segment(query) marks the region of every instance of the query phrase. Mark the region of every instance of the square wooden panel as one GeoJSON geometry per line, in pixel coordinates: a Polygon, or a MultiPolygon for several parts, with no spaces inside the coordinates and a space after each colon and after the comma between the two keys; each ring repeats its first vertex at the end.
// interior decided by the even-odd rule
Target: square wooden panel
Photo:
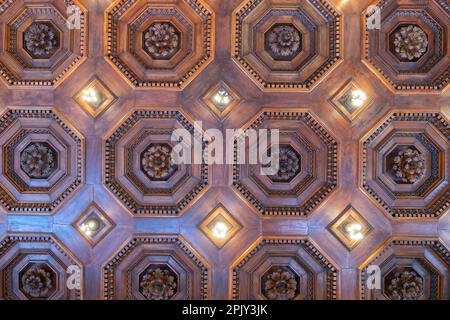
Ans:
{"type": "Polygon", "coordinates": [[[100,209],[96,203],[92,203],[86,210],[82,212],[80,216],[74,221],[73,226],[89,243],[93,247],[99,243],[115,226],[114,222],[112,221],[102,209],[100,209]]]}
{"type": "Polygon", "coordinates": [[[351,122],[355,120],[365,109],[371,105],[373,101],[355,81],[351,80],[340,89],[337,92],[331,99],[330,101],[333,105],[347,120],[351,122]],[[360,104],[356,105],[351,103],[352,95],[357,92],[358,92],[360,96],[360,104]]]}
{"type": "Polygon", "coordinates": [[[100,79],[95,77],[89,81],[87,85],[86,85],[74,96],[74,100],[94,118],[98,116],[106,110],[116,99],[114,95],[106,86],[100,79]],[[91,101],[88,96],[92,93],[97,95],[96,101],[91,101]]]}
{"type": "Polygon", "coordinates": [[[242,227],[240,223],[235,219],[233,217],[222,205],[218,205],[198,226],[203,233],[219,248],[222,248],[242,227]],[[218,224],[221,224],[221,230],[215,230],[218,226],[218,224]],[[227,231],[223,234],[219,234],[223,230],[227,231]]]}
{"type": "Polygon", "coordinates": [[[203,96],[202,100],[215,114],[222,121],[231,111],[236,105],[238,105],[241,99],[237,93],[229,86],[225,82],[221,81],[215,85],[203,96]]]}
{"type": "Polygon", "coordinates": [[[330,223],[328,227],[327,227],[332,234],[350,251],[354,249],[372,230],[371,226],[350,204],[337,218],[330,223]]]}

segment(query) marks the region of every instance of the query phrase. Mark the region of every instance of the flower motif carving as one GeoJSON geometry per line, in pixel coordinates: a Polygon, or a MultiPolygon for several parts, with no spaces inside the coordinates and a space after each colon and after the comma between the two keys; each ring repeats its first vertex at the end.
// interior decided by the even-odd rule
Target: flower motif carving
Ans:
{"type": "Polygon", "coordinates": [[[287,268],[278,268],[265,275],[264,280],[263,286],[263,291],[267,298],[271,300],[292,300],[296,296],[297,292],[298,282],[295,275],[287,268]]]}
{"type": "Polygon", "coordinates": [[[44,143],[31,143],[22,151],[21,156],[21,167],[24,172],[30,177],[36,179],[45,179],[49,177],[56,167],[56,152],[48,144],[44,143]]]}
{"type": "Polygon", "coordinates": [[[289,182],[299,173],[300,169],[300,157],[297,153],[291,146],[287,145],[281,145],[279,149],[279,169],[277,174],[270,176],[270,179],[275,182],[289,182]]]}
{"type": "Polygon", "coordinates": [[[51,56],[58,47],[59,45],[58,32],[49,24],[36,22],[31,25],[24,33],[24,44],[28,52],[35,58],[47,58],[51,56]]]}
{"type": "Polygon", "coordinates": [[[402,59],[410,61],[419,59],[427,51],[428,45],[428,39],[426,34],[419,26],[411,25],[401,27],[395,34],[394,37],[394,45],[396,54],[402,59]]]}
{"type": "Polygon", "coordinates": [[[180,36],[178,31],[172,24],[165,22],[152,24],[144,35],[144,48],[153,58],[158,59],[170,59],[178,50],[180,46],[180,36]]]}
{"type": "Polygon", "coordinates": [[[142,168],[149,178],[153,180],[166,180],[171,177],[173,173],[177,170],[177,166],[172,163],[172,159],[171,155],[172,149],[169,145],[165,144],[153,144],[142,154],[142,168]]]}
{"type": "Polygon", "coordinates": [[[50,292],[53,288],[53,283],[51,274],[45,269],[39,266],[34,266],[28,270],[23,274],[21,278],[22,290],[32,298],[48,298],[50,292]]]}
{"type": "Polygon", "coordinates": [[[411,148],[407,148],[409,149],[400,150],[397,156],[394,157],[394,163],[393,168],[396,177],[400,179],[404,183],[414,183],[423,176],[424,172],[425,164],[425,159],[418,151],[411,148]]]}
{"type": "Polygon", "coordinates": [[[423,280],[417,273],[412,270],[403,270],[395,273],[389,284],[387,292],[390,298],[394,300],[418,300],[422,296],[423,292],[423,280]]]}
{"type": "Polygon", "coordinates": [[[298,30],[294,26],[287,24],[283,24],[274,26],[267,34],[267,46],[270,52],[274,59],[285,59],[289,60],[298,53],[301,49],[301,36],[298,30]]]}
{"type": "Polygon", "coordinates": [[[141,292],[147,299],[152,300],[168,300],[175,294],[177,286],[177,282],[175,274],[167,268],[161,267],[154,268],[156,269],[151,268],[146,271],[142,276],[140,282],[140,286],[141,292]]]}

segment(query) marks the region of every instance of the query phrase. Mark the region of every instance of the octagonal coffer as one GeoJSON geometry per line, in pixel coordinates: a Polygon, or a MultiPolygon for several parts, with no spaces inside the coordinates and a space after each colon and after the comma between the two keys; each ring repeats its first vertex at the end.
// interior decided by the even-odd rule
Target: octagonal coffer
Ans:
{"type": "Polygon", "coordinates": [[[0,299],[5,300],[81,300],[84,287],[82,264],[71,254],[67,247],[52,235],[41,233],[37,234],[28,232],[30,233],[20,234],[13,233],[9,234],[0,240],[0,299]],[[79,280],[80,286],[69,286],[68,283],[75,283],[79,280]],[[72,275],[79,276],[78,280],[68,279],[72,275]]]}
{"type": "Polygon", "coordinates": [[[341,62],[341,38],[342,16],[328,0],[311,0],[296,2],[285,0],[276,1],[270,0],[246,0],[233,12],[232,53],[233,58],[247,75],[253,79],[263,90],[274,90],[285,91],[289,90],[302,91],[310,91],[341,62]]]}
{"type": "Polygon", "coordinates": [[[384,244],[366,261],[359,267],[360,273],[360,290],[361,294],[360,298],[364,300],[449,300],[449,290],[448,273],[450,269],[450,261],[446,247],[437,239],[423,239],[409,237],[408,239],[398,238],[392,239],[384,244]],[[368,287],[369,280],[370,275],[373,274],[373,270],[378,270],[379,280],[379,287],[368,287]]]}
{"type": "Polygon", "coordinates": [[[192,157],[187,163],[180,163],[174,157],[179,156],[171,150],[179,143],[171,141],[174,130],[182,130],[190,135],[186,139],[186,142],[181,142],[183,148],[188,148],[194,158],[194,148],[197,143],[202,146],[204,155],[207,151],[207,141],[200,141],[201,137],[195,134],[194,124],[179,108],[167,108],[163,109],[149,108],[134,110],[115,128],[109,133],[104,146],[105,153],[104,174],[104,182],[108,189],[135,215],[157,215],[174,216],[183,214],[186,208],[193,204],[209,186],[209,171],[207,163],[196,164],[192,157]]]}
{"type": "Polygon", "coordinates": [[[154,1],[140,0],[133,1],[133,6],[126,1],[115,0],[107,10],[106,20],[108,42],[112,44],[107,49],[107,60],[135,86],[140,87],[160,87],[182,89],[200,73],[214,59],[214,29],[215,17],[213,12],[203,0],[195,1],[176,0],[169,2],[161,0],[154,1]],[[119,33],[124,36],[119,38],[119,33]]]}
{"type": "Polygon", "coordinates": [[[239,300],[334,300],[338,291],[337,272],[333,262],[327,259],[321,250],[305,239],[282,238],[276,237],[268,239],[259,239],[247,250],[247,254],[240,257],[233,263],[232,270],[233,277],[232,288],[229,298],[239,300]]]}
{"type": "MultiPolygon", "coordinates": [[[[256,130],[279,130],[279,169],[277,173],[272,175],[265,175],[263,170],[266,165],[256,164],[240,164],[236,155],[234,159],[232,175],[234,189],[263,215],[278,216],[306,216],[335,189],[337,182],[337,161],[338,143],[334,138],[311,113],[290,110],[282,111],[267,110],[263,112],[241,128],[245,134],[249,128],[256,130]]],[[[242,138],[246,152],[251,149],[250,140],[236,136],[236,141],[242,138]]],[[[272,152],[271,141],[267,147],[268,155],[272,152]]],[[[239,152],[237,142],[234,147],[235,155],[239,152]]]]}
{"type": "Polygon", "coordinates": [[[449,172],[446,168],[450,154],[450,138],[448,130],[449,126],[445,116],[438,113],[411,113],[393,112],[385,117],[361,139],[361,169],[362,174],[360,178],[361,186],[365,193],[372,198],[391,215],[397,218],[425,218],[437,217],[447,210],[449,204],[450,188],[447,183],[449,176],[449,172]]]}
{"type": "Polygon", "coordinates": [[[19,273],[20,284],[19,287],[26,297],[31,300],[34,299],[47,299],[51,297],[57,286],[56,279],[56,274],[48,264],[44,263],[42,264],[32,263],[19,273]]]}
{"type": "Polygon", "coordinates": [[[88,35],[87,20],[87,10],[76,0],[58,0],[43,2],[32,2],[25,0],[4,2],[0,15],[0,28],[4,33],[5,45],[0,48],[0,74],[9,86],[57,86],[63,81],[77,68],[84,62],[88,55],[87,40],[88,35]]]}
{"type": "Polygon", "coordinates": [[[76,193],[84,182],[84,137],[65,118],[52,108],[12,108],[3,113],[0,123],[0,147],[3,151],[0,160],[1,165],[4,169],[0,174],[0,186],[3,190],[0,197],[0,202],[9,212],[16,212],[38,214],[52,214],[69,197],[76,193]]]}
{"type": "Polygon", "coordinates": [[[116,254],[108,261],[103,270],[103,299],[114,300],[132,299],[143,300],[192,300],[207,299],[209,294],[209,267],[205,260],[182,238],[175,235],[148,235],[134,237],[122,247],[118,249],[116,254]]]}
{"type": "Polygon", "coordinates": [[[450,75],[448,71],[448,53],[450,49],[449,33],[450,19],[450,8],[447,1],[435,0],[418,0],[413,2],[406,0],[385,0],[372,2],[371,7],[376,10],[367,9],[363,16],[363,24],[367,26],[364,31],[363,52],[363,62],[390,88],[397,91],[410,92],[440,92],[447,87],[450,75]],[[370,23],[376,20],[380,22],[380,27],[372,28],[370,23]]]}

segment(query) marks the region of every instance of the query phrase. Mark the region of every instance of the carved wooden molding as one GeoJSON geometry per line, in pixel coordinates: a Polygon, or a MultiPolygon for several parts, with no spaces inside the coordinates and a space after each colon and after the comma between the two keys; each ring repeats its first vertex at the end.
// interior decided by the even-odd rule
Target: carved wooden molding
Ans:
{"type": "MultiPolygon", "coordinates": [[[[137,257],[141,261],[147,257],[153,256],[162,261],[167,261],[167,257],[176,262],[190,263],[192,267],[196,266],[196,270],[184,270],[183,272],[189,272],[189,276],[184,278],[186,283],[179,283],[180,289],[186,288],[187,292],[183,299],[207,299],[209,290],[209,267],[207,263],[182,237],[174,235],[137,235],[124,245],[109,261],[103,268],[103,298],[107,300],[120,299],[137,299],[139,294],[133,286],[137,285],[130,279],[136,279],[135,271],[137,261],[126,261],[128,256],[138,249],[142,248],[143,254],[137,257]],[[123,282],[117,281],[118,272],[128,280],[123,282]],[[130,276],[122,275],[122,273],[130,273],[130,276]],[[187,259],[184,261],[178,261],[178,259],[187,259]],[[191,291],[187,290],[186,286],[190,288],[191,291]],[[123,284],[126,288],[122,288],[123,284]],[[116,296],[120,293],[120,297],[116,296]],[[126,266],[121,265],[126,263],[126,266]]],[[[147,265],[157,263],[154,260],[142,263],[142,270],[146,269],[147,265]]]]}
{"type": "Polygon", "coordinates": [[[338,298],[338,271],[334,263],[324,256],[318,248],[306,238],[260,238],[241,256],[234,262],[230,274],[230,298],[235,300],[240,299],[264,299],[252,280],[262,276],[259,271],[258,264],[251,263],[258,256],[260,251],[266,252],[257,259],[265,261],[269,261],[261,270],[265,270],[270,266],[276,266],[277,262],[270,262],[271,251],[277,257],[286,257],[288,260],[283,261],[283,265],[289,264],[288,259],[293,259],[299,263],[302,269],[306,269],[307,277],[310,277],[312,281],[312,286],[303,298],[306,299],[321,299],[334,300],[338,298]],[[299,248],[309,255],[313,260],[319,264],[326,275],[325,279],[318,281],[315,277],[318,275],[307,266],[306,258],[298,253],[299,248]],[[242,275],[247,279],[243,282],[242,275]],[[295,246],[296,250],[290,248],[295,246]]]}

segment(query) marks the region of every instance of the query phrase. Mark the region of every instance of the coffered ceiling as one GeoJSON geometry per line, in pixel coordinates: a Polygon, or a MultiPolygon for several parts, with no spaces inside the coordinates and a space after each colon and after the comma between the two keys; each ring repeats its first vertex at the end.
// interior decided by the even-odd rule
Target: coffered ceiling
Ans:
{"type": "Polygon", "coordinates": [[[441,0],[0,0],[0,299],[402,299],[450,299],[450,89],[450,2],[441,0]],[[225,135],[226,129],[280,129],[280,168],[274,175],[261,175],[262,164],[240,164],[235,143],[229,164],[174,164],[171,158],[176,144],[170,138],[175,129],[186,132],[183,142],[196,141],[205,155],[212,140],[197,136],[211,128],[225,135]],[[379,281],[379,288],[368,287],[374,268],[379,281]]]}

